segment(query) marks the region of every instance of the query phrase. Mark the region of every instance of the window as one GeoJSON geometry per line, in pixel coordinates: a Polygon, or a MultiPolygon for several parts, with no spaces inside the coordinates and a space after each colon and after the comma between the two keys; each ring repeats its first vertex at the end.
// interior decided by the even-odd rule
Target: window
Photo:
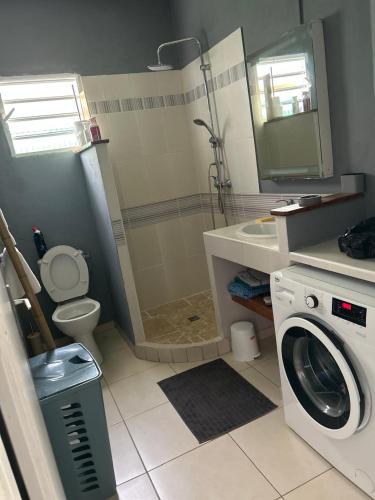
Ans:
{"type": "Polygon", "coordinates": [[[265,79],[269,78],[272,96],[278,98],[282,109],[282,116],[294,114],[292,102],[293,98],[297,98],[299,111],[303,111],[302,101],[304,92],[310,92],[311,85],[308,79],[305,54],[295,54],[288,56],[279,56],[263,58],[256,65],[262,112],[263,121],[267,121],[267,116],[265,90],[265,79]]]}
{"type": "Polygon", "coordinates": [[[9,132],[10,142],[16,155],[31,153],[70,149],[78,146],[77,136],[75,130],[75,122],[79,122],[82,118],[82,111],[76,75],[57,75],[55,76],[27,77],[0,79],[0,94],[3,105],[3,116],[7,117],[6,122],[9,132]]]}

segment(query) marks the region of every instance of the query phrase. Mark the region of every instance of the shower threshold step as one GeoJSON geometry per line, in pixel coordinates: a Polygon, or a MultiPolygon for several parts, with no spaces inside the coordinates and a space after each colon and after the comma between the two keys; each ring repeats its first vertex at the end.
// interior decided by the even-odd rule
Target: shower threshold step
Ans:
{"type": "Polygon", "coordinates": [[[163,344],[147,341],[137,344],[134,349],[136,356],[141,359],[158,362],[174,363],[178,363],[208,360],[224,354],[231,351],[230,341],[229,338],[218,337],[209,340],[190,344],[163,344]]]}

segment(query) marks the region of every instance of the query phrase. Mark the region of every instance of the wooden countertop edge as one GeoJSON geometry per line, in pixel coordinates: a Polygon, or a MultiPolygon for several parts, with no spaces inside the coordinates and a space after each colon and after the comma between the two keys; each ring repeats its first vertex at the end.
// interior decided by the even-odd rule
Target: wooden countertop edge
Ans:
{"type": "Polygon", "coordinates": [[[292,208],[288,211],[277,209],[270,210],[270,214],[274,216],[280,216],[284,217],[293,215],[325,207],[331,205],[345,202],[353,199],[358,198],[364,195],[364,193],[340,193],[331,195],[322,198],[322,202],[316,205],[304,207],[292,208]]]}
{"type": "Polygon", "coordinates": [[[103,139],[96,141],[92,141],[88,143],[83,146],[81,146],[75,150],[76,155],[77,154],[80,154],[86,151],[92,147],[102,144],[107,144],[110,142],[109,139],[103,139]]]}

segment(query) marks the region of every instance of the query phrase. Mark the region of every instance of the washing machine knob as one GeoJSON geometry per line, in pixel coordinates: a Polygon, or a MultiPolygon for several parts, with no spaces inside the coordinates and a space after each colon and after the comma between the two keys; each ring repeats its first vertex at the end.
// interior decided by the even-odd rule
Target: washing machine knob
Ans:
{"type": "Polygon", "coordinates": [[[309,307],[311,309],[318,307],[319,303],[318,298],[314,295],[310,295],[305,298],[305,302],[308,308],[309,307]]]}

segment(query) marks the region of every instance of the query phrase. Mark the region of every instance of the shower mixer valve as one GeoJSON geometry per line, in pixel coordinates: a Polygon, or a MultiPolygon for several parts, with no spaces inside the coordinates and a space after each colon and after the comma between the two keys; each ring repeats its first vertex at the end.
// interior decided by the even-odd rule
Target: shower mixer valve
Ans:
{"type": "MultiPolygon", "coordinates": [[[[213,176],[215,175],[211,176],[210,176],[213,181],[213,184],[216,189],[223,188],[230,188],[232,187],[232,183],[230,179],[228,178],[223,179],[225,180],[220,181],[220,177],[219,175],[213,176]]],[[[213,166],[215,166],[218,171],[216,162],[212,162],[209,166],[209,168],[213,166]]],[[[220,165],[222,165],[222,162],[220,162],[220,165]]]]}

